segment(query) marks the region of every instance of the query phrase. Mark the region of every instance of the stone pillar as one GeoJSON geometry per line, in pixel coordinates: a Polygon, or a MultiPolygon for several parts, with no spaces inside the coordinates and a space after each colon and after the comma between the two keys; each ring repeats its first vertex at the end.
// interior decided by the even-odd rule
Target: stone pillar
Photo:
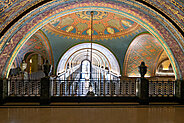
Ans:
{"type": "Polygon", "coordinates": [[[50,77],[47,76],[47,77],[42,78],[41,81],[41,94],[40,101],[40,105],[49,105],[50,104],[51,94],[50,77]]]}
{"type": "Polygon", "coordinates": [[[176,80],[175,87],[175,93],[176,97],[180,103],[184,103],[184,80],[176,80]]]}
{"type": "Polygon", "coordinates": [[[139,91],[138,95],[139,99],[139,103],[145,105],[149,104],[149,81],[147,79],[143,78],[139,78],[139,91]]]}
{"type": "Polygon", "coordinates": [[[5,97],[6,97],[8,92],[7,91],[7,80],[5,79],[0,78],[0,105],[3,105],[5,97]]]}
{"type": "Polygon", "coordinates": [[[0,78],[0,105],[4,104],[3,103],[3,79],[0,78]]]}
{"type": "Polygon", "coordinates": [[[140,104],[149,104],[149,81],[145,78],[144,77],[147,72],[147,66],[144,65],[146,64],[142,61],[140,66],[138,67],[140,75],[141,75],[141,78],[139,78],[139,83],[140,81],[139,86],[139,100],[140,104]]]}

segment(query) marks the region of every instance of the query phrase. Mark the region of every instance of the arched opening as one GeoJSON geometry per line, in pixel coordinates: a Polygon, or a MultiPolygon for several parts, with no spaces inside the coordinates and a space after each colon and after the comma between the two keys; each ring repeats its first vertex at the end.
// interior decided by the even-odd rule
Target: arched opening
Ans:
{"type": "Polygon", "coordinates": [[[108,79],[112,79],[113,79],[113,77],[119,78],[120,76],[120,67],[118,62],[116,58],[108,49],[101,45],[94,43],[93,42],[92,57],[92,68],[90,68],[89,63],[90,65],[90,48],[91,44],[89,43],[81,43],[67,50],[61,58],[58,63],[57,68],[57,74],[59,78],[66,79],[70,76],[71,77],[74,79],[78,79],[85,77],[86,77],[90,78],[91,77],[85,74],[84,74],[80,76],[79,74],[81,69],[81,72],[88,73],[90,69],[92,69],[92,71],[91,78],[95,79],[105,79],[105,77],[103,77],[106,75],[106,80],[107,78],[107,72],[109,75],[108,76],[109,78],[108,79]],[[100,75],[103,73],[104,73],[104,76],[100,75]],[[111,78],[110,77],[110,76],[111,75],[111,78]]]}
{"type": "Polygon", "coordinates": [[[33,52],[29,52],[25,54],[24,57],[18,58],[20,57],[15,58],[18,60],[19,60],[19,61],[16,66],[18,67],[15,67],[16,61],[15,59],[14,64],[12,67],[10,71],[9,77],[10,77],[14,76],[12,77],[18,79],[23,79],[27,80],[30,79],[35,80],[39,80],[43,77],[44,77],[43,69],[43,65],[46,58],[44,57],[40,54],[33,52]]]}
{"type": "MultiPolygon", "coordinates": [[[[140,18],[135,16],[137,14],[128,13],[132,11],[124,11],[126,10],[122,11],[119,7],[119,10],[118,11],[114,10],[113,9],[109,7],[107,11],[114,11],[112,12],[117,13],[121,15],[124,15],[130,18],[135,21],[136,21],[148,30],[157,38],[160,43],[161,41],[161,43],[167,52],[168,55],[170,60],[171,60],[171,62],[173,66],[174,71],[177,75],[181,77],[181,73],[179,72],[181,72],[179,68],[180,68],[177,63],[177,59],[175,62],[175,57],[177,57],[177,55],[174,56],[170,50],[170,48],[168,48],[167,44],[164,40],[163,37],[165,36],[161,37],[159,34],[159,32],[157,29],[156,31],[154,30],[153,29],[150,25],[147,25],[149,24],[142,21],[143,20],[145,19],[140,18]],[[131,14],[132,16],[128,15],[131,14]]],[[[102,9],[104,8],[102,7],[96,7],[96,6],[93,8],[86,8],[86,10],[99,10],[106,11],[102,9]]],[[[63,13],[58,13],[57,13],[58,15],[59,16],[55,15],[53,16],[55,17],[47,18],[47,21],[50,21],[58,17],[63,15],[63,13]]],[[[34,31],[40,28],[47,22],[44,22],[44,24],[41,24],[41,23],[34,28],[34,31]]],[[[70,11],[70,13],[78,11],[83,11],[79,8],[75,8],[77,9],[73,11],[70,11]]],[[[112,28],[110,28],[108,29],[110,33],[113,33],[112,28]]],[[[26,40],[22,40],[23,42],[27,40],[30,35],[29,36],[27,35],[25,39],[26,40]]],[[[4,70],[9,70],[10,66],[6,66],[8,67],[4,70]]],[[[12,59],[15,59],[13,58],[11,58],[9,62],[13,63],[12,62],[12,59]]],[[[69,31],[73,28],[71,27],[67,29],[69,30],[67,31],[69,31]]],[[[19,49],[20,47],[19,45],[16,49],[15,51],[17,51],[17,48],[19,49]]],[[[64,12],[64,15],[67,13],[65,12],[62,10],[62,12],[64,12]]],[[[151,19],[149,21],[147,20],[144,21],[148,22],[147,21],[149,22],[151,19]]],[[[13,54],[16,56],[16,53],[13,54]]],[[[156,27],[155,24],[154,27],[156,27]]],[[[50,15],[52,15],[51,13],[50,15]]],[[[32,33],[31,34],[32,36],[32,33]]]]}
{"type": "Polygon", "coordinates": [[[155,77],[156,80],[169,81],[173,81],[175,78],[175,74],[174,74],[172,66],[169,59],[168,58],[164,60],[159,62],[156,70],[155,77]]]}
{"type": "MultiPolygon", "coordinates": [[[[166,80],[162,78],[164,77],[162,76],[167,75],[167,79],[175,81],[173,77],[177,77],[176,76],[173,71],[173,66],[172,68],[171,62],[168,57],[166,53],[158,41],[151,35],[147,33],[139,35],[131,42],[131,43],[129,46],[128,50],[127,50],[124,62],[124,67],[123,76],[126,77],[140,77],[140,75],[138,71],[138,67],[143,60],[148,68],[146,76],[148,79],[157,80],[166,80]],[[164,72],[164,74],[162,69],[162,72],[158,72],[160,68],[165,69],[169,69],[172,69],[172,73],[167,74],[164,72]],[[167,59],[167,63],[164,64],[163,61],[165,59],[167,59]],[[165,67],[165,68],[163,68],[163,64],[165,67]],[[167,68],[166,67],[167,64],[167,67],[167,68]],[[170,65],[170,68],[169,67],[170,65]]],[[[167,72],[169,72],[168,70],[167,72]]]]}
{"type": "MultiPolygon", "coordinates": [[[[91,47],[91,43],[83,43],[76,45],[67,50],[64,54],[60,59],[57,66],[57,79],[62,81],[66,81],[66,82],[62,84],[66,85],[69,82],[69,86],[67,85],[67,88],[74,89],[73,91],[80,95],[81,96],[86,96],[88,92],[90,87],[88,86],[91,86],[91,90],[93,90],[96,94],[103,90],[102,89],[102,88],[106,88],[106,89],[110,87],[110,81],[112,80],[118,83],[120,79],[120,67],[118,62],[116,58],[110,50],[109,50],[105,47],[99,44],[93,43],[92,44],[92,50],[91,47]],[[92,63],[90,58],[91,54],[92,52],[92,63]],[[104,85],[108,83],[108,87],[104,85]]],[[[70,94],[71,90],[70,92],[66,92],[69,96],[70,94]]],[[[104,93],[109,93],[108,91],[104,93]]],[[[102,91],[102,95],[104,94],[102,91]]]]}
{"type": "MultiPolygon", "coordinates": [[[[13,66],[15,70],[12,71],[16,71],[16,69],[21,68],[22,61],[24,60],[27,65],[26,69],[25,71],[29,74],[29,78],[40,79],[43,77],[42,66],[43,65],[45,60],[48,59],[50,64],[51,64],[54,66],[53,56],[50,44],[48,40],[43,31],[39,30],[36,33],[30,37],[28,41],[24,44],[23,45],[17,54],[14,61],[13,62],[14,65],[13,65],[11,69],[13,69],[13,66]],[[37,75],[35,74],[40,73],[37,75]]],[[[11,75],[12,70],[11,70],[9,75],[11,75]]]]}
{"type": "Polygon", "coordinates": [[[81,63],[81,69],[80,73],[81,71],[80,75],[81,73],[80,77],[81,75],[80,79],[82,79],[89,80],[90,78],[90,71],[91,67],[90,69],[91,65],[89,60],[83,60],[81,63]]]}
{"type": "Polygon", "coordinates": [[[32,54],[31,54],[26,57],[25,56],[25,60],[27,64],[26,72],[29,74],[29,79],[31,79],[38,80],[45,76],[43,72],[43,65],[46,59],[42,56],[40,54],[34,53],[32,54]]]}

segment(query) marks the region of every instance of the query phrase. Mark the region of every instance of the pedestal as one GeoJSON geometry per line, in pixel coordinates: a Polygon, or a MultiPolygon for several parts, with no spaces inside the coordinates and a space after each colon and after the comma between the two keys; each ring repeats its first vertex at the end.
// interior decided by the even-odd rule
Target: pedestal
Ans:
{"type": "Polygon", "coordinates": [[[4,104],[4,100],[7,95],[8,91],[7,93],[7,81],[5,78],[4,80],[0,78],[0,105],[3,105],[4,104]]]}
{"type": "Polygon", "coordinates": [[[139,99],[139,103],[145,105],[149,104],[149,81],[148,80],[144,78],[140,78],[139,81],[140,82],[139,85],[139,94],[138,95],[139,99]]]}
{"type": "Polygon", "coordinates": [[[45,77],[41,79],[41,94],[40,101],[40,105],[49,105],[50,103],[51,96],[50,81],[50,77],[45,77]]]}
{"type": "Polygon", "coordinates": [[[3,103],[3,79],[0,78],[0,105],[4,104],[3,103]]]}
{"type": "Polygon", "coordinates": [[[184,104],[184,80],[177,80],[175,84],[175,93],[176,97],[180,103],[184,104]]]}

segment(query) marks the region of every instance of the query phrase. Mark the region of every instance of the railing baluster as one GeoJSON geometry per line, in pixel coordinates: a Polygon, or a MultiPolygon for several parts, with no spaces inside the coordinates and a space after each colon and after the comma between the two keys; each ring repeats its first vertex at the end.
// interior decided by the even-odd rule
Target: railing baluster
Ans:
{"type": "Polygon", "coordinates": [[[62,95],[65,96],[65,81],[66,80],[62,81],[62,87],[63,91],[62,89],[62,95]]]}
{"type": "Polygon", "coordinates": [[[60,94],[60,86],[59,86],[60,84],[60,80],[56,82],[56,96],[59,96],[60,94]]]}
{"type": "Polygon", "coordinates": [[[15,96],[17,96],[18,90],[18,86],[17,88],[18,83],[16,78],[15,83],[15,96]]]}
{"type": "Polygon", "coordinates": [[[112,93],[113,89],[112,80],[110,80],[110,96],[114,95],[113,94],[113,91],[112,93]]]}
{"type": "Polygon", "coordinates": [[[134,82],[134,94],[132,95],[136,96],[136,80],[132,81],[134,82]]]}
{"type": "Polygon", "coordinates": [[[95,80],[95,88],[94,86],[95,90],[95,95],[97,95],[97,84],[95,80]]]}
{"type": "Polygon", "coordinates": [[[72,95],[74,95],[74,82],[72,82],[72,95]]]}
{"type": "Polygon", "coordinates": [[[127,95],[126,94],[126,87],[124,79],[122,84],[123,90],[122,89],[123,92],[123,96],[127,95]]]}
{"type": "Polygon", "coordinates": [[[101,92],[100,87],[100,79],[98,79],[98,95],[96,96],[100,96],[100,90],[101,92]]]}
{"type": "Polygon", "coordinates": [[[14,92],[14,88],[13,83],[11,78],[10,81],[10,92],[9,92],[11,96],[12,96],[14,92]]]}
{"type": "Polygon", "coordinates": [[[84,85],[82,81],[82,96],[83,94],[83,85],[84,85]]]}
{"type": "Polygon", "coordinates": [[[105,87],[105,79],[103,79],[103,96],[106,96],[105,91],[106,90],[105,87]]]}
{"type": "Polygon", "coordinates": [[[128,87],[128,91],[129,97],[131,95],[131,91],[132,87],[131,84],[131,80],[129,80],[128,87]]]}
{"type": "Polygon", "coordinates": [[[59,96],[62,96],[63,94],[63,82],[62,84],[61,80],[59,80],[60,84],[59,85],[60,87],[59,92],[59,96]]]}
{"type": "Polygon", "coordinates": [[[153,86],[152,81],[153,80],[149,81],[149,96],[153,95],[152,94],[152,90],[153,86]]]}
{"type": "Polygon", "coordinates": [[[39,95],[38,94],[38,85],[37,81],[33,81],[35,82],[35,96],[39,95]]]}

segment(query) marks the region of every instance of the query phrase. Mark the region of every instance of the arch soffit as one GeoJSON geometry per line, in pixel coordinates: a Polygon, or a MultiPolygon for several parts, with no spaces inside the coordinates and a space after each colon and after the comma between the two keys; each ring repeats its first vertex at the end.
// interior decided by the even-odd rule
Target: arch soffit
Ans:
{"type": "MultiPolygon", "coordinates": [[[[65,68],[66,70],[66,66],[69,61],[73,61],[71,59],[72,56],[77,57],[77,55],[83,55],[79,52],[81,52],[85,53],[81,50],[91,49],[89,48],[84,48],[80,49],[71,54],[67,60],[65,64],[64,70],[65,68]],[[77,54],[76,55],[76,53],[77,53],[77,54]]],[[[104,54],[101,54],[102,53],[98,50],[93,48],[93,52],[95,50],[100,54],[102,55],[100,56],[104,57],[104,54]]],[[[104,59],[102,59],[102,58],[98,56],[97,58],[101,58],[100,59],[104,64],[104,59]]],[[[82,57],[78,56],[80,57],[76,60],[79,62],[81,62],[78,60],[82,57]]],[[[106,59],[109,64],[109,61],[105,56],[105,61],[106,59]]],[[[94,52],[93,53],[94,55],[94,52]]],[[[93,58],[94,58],[94,57],[93,56],[93,58]]],[[[73,58],[73,60],[74,60],[74,59],[73,58]]]]}
{"type": "MultiPolygon", "coordinates": [[[[73,56],[73,59],[71,56],[70,61],[75,61],[80,63],[81,60],[86,58],[85,57],[84,55],[88,52],[84,52],[82,53],[78,53],[74,55],[76,56],[73,56]]],[[[101,58],[104,56],[101,55],[97,53],[92,52],[94,53],[92,54],[96,56],[92,58],[97,60],[96,61],[98,62],[99,65],[100,62],[104,62],[105,61],[101,58]],[[103,56],[102,57],[101,57],[99,56],[103,56]]]]}
{"type": "MultiPolygon", "coordinates": [[[[92,60],[94,65],[97,64],[98,65],[102,64],[105,65],[105,61],[97,54],[99,53],[93,53],[93,58],[92,56],[93,59],[92,60]]],[[[73,59],[79,63],[84,59],[86,59],[84,56],[84,54],[77,54],[80,56],[75,59],[73,59]]],[[[109,62],[108,65],[109,67],[109,62]]],[[[105,60],[106,60],[106,59],[105,58],[105,60]]]]}
{"type": "MultiPolygon", "coordinates": [[[[92,54],[98,57],[94,57],[92,58],[97,58],[101,60],[98,60],[103,62],[104,65],[106,60],[107,61],[109,65],[111,64],[110,63],[108,59],[105,55],[105,54],[98,50],[93,48],[93,50],[92,54]]],[[[72,61],[76,59],[76,57],[79,57],[76,55],[83,55],[88,52],[84,52],[87,50],[85,49],[89,50],[87,49],[91,50],[89,48],[84,48],[82,49],[81,49],[75,52],[75,53],[79,53],[75,55],[70,55],[72,56],[70,57],[74,56],[72,57],[74,58],[70,58],[71,60],[72,61]],[[84,51],[83,52],[83,50],[84,50],[84,51]],[[81,52],[83,53],[80,53],[81,52]]],[[[111,66],[108,67],[112,68],[111,67],[111,66]]]]}
{"type": "Polygon", "coordinates": [[[44,32],[41,30],[36,31],[39,33],[35,33],[42,39],[43,44],[44,43],[46,50],[47,48],[48,56],[50,58],[48,58],[50,62],[50,64],[52,64],[54,68],[54,59],[53,55],[52,48],[48,39],[44,32]]]}
{"type": "MultiPolygon", "coordinates": [[[[41,50],[39,48],[37,51],[33,51],[30,49],[28,49],[32,47],[33,48],[35,44],[35,42],[32,42],[34,43],[30,45],[32,45],[31,47],[28,43],[27,45],[29,46],[27,47],[24,46],[26,45],[23,46],[25,50],[23,52],[25,53],[24,56],[28,53],[32,52],[36,52],[41,55],[46,59],[49,59],[50,63],[52,63],[52,58],[53,56],[50,50],[50,46],[48,45],[50,45],[48,40],[47,37],[45,37],[44,33],[42,31],[38,30],[34,35],[39,38],[37,39],[43,44],[43,48],[44,48],[46,52],[39,51],[41,50]]],[[[27,42],[24,43],[26,44],[27,42]]]]}
{"type": "Polygon", "coordinates": [[[47,37],[44,33],[43,31],[39,30],[34,34],[34,35],[38,37],[39,39],[43,44],[44,48],[46,52],[46,53],[45,55],[43,51],[43,53],[39,51],[40,52],[36,51],[38,52],[34,51],[33,52],[30,48],[29,50],[30,46],[27,47],[28,49],[22,52],[25,52],[23,54],[23,58],[26,56],[26,57],[30,57],[35,54],[40,54],[44,59],[48,59],[51,65],[52,64],[54,68],[54,62],[53,58],[54,60],[53,56],[52,49],[49,41],[47,37]],[[28,55],[28,56],[25,55],[28,53],[32,53],[28,55]]]}

